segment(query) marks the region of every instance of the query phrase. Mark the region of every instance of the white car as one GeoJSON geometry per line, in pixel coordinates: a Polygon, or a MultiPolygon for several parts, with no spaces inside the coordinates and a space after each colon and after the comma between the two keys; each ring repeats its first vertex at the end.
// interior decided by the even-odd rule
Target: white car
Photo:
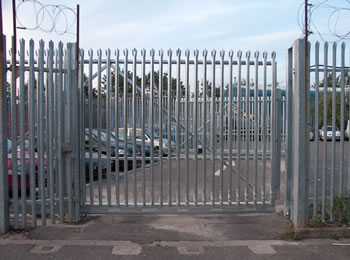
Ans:
{"type": "MultiPolygon", "coordinates": [[[[323,128],[319,131],[320,140],[324,140],[326,138],[328,140],[332,140],[333,128],[332,126],[327,126],[327,128],[325,132],[325,127],[321,127],[323,128]],[[324,136],[325,134],[326,131],[326,137],[324,136]]],[[[341,133],[340,132],[338,128],[336,126],[335,133],[335,138],[336,140],[340,140],[341,133]]]]}
{"type": "Polygon", "coordinates": [[[314,133],[312,129],[310,127],[309,136],[309,140],[312,141],[314,140],[314,133]]]}
{"type": "MultiPolygon", "coordinates": [[[[169,152],[169,149],[168,140],[163,138],[162,140],[163,154],[165,156],[167,156],[169,152]]],[[[160,139],[158,135],[159,134],[154,133],[154,140],[153,138],[154,147],[159,151],[160,139]]],[[[150,130],[146,128],[144,133],[145,139],[145,143],[151,143],[151,137],[150,130]]],[[[142,129],[138,128],[136,128],[136,140],[141,142],[142,140],[142,129]]],[[[133,128],[127,128],[128,133],[126,134],[132,139],[133,137],[133,128]]],[[[170,150],[172,153],[175,152],[176,146],[174,142],[171,142],[171,145],[170,150]]],[[[124,133],[124,128],[119,128],[119,133],[124,133]]]]}
{"type": "Polygon", "coordinates": [[[345,130],[345,137],[348,141],[350,138],[350,120],[347,121],[347,126],[345,130]]]}

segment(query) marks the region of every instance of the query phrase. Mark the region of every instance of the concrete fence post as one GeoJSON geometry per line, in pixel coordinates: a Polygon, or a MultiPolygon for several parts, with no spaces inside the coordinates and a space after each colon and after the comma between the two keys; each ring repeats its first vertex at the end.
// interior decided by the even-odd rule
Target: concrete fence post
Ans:
{"type": "Polygon", "coordinates": [[[73,199],[74,203],[73,208],[74,206],[74,222],[80,222],[80,198],[81,194],[80,185],[80,152],[81,152],[79,148],[80,144],[79,140],[80,140],[79,134],[83,133],[79,131],[79,97],[78,80],[79,64],[79,60],[76,58],[79,57],[76,43],[72,47],[72,79],[70,89],[71,87],[72,101],[72,111],[69,112],[72,113],[72,127],[71,131],[73,146],[72,145],[73,153],[73,176],[72,180],[74,184],[73,199]]]}
{"type": "Polygon", "coordinates": [[[307,199],[307,151],[306,147],[307,139],[305,128],[306,127],[305,116],[305,88],[307,87],[305,83],[305,57],[305,39],[299,39],[294,42],[293,47],[293,66],[292,103],[292,132],[291,136],[293,137],[292,146],[292,204],[292,220],[295,227],[297,228],[306,223],[307,219],[306,213],[307,199]]]}
{"type": "Polygon", "coordinates": [[[292,185],[292,142],[293,144],[292,128],[293,124],[292,117],[293,103],[292,105],[293,85],[293,48],[289,48],[287,51],[286,64],[286,117],[287,121],[286,126],[286,141],[287,147],[286,145],[285,166],[285,171],[286,171],[285,175],[284,196],[284,215],[291,217],[292,213],[291,201],[292,185]]]}
{"type": "MultiPolygon", "coordinates": [[[[6,63],[4,47],[4,43],[6,42],[6,38],[2,36],[2,28],[1,31],[2,40],[0,44],[0,234],[6,233],[9,229],[9,207],[8,203],[9,199],[8,182],[7,155],[7,101],[6,78],[6,63]]],[[[0,5],[0,13],[1,11],[1,3],[0,5]]]]}

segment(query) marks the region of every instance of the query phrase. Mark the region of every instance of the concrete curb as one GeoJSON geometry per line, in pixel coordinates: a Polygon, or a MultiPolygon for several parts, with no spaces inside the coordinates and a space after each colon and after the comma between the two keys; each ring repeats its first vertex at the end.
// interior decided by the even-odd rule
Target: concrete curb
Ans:
{"type": "Polygon", "coordinates": [[[301,235],[302,239],[333,239],[337,240],[343,238],[350,238],[350,227],[327,227],[313,228],[305,227],[303,228],[299,228],[295,231],[297,232],[301,235]]]}

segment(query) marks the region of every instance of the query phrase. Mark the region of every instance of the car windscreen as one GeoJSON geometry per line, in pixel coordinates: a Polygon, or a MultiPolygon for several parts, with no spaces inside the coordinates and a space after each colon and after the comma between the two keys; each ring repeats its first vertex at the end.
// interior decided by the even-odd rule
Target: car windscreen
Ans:
{"type": "MultiPolygon", "coordinates": [[[[107,141],[107,137],[106,133],[105,133],[101,131],[101,141],[104,143],[108,142],[107,141]]],[[[92,132],[93,134],[93,138],[96,140],[98,140],[98,131],[97,129],[93,129],[92,132]]]]}
{"type": "MultiPolygon", "coordinates": [[[[151,137],[151,133],[149,129],[145,129],[145,133],[150,139],[151,137]]],[[[159,135],[156,133],[154,133],[154,139],[159,139],[159,135]]]]}
{"type": "Polygon", "coordinates": [[[9,152],[12,146],[12,143],[8,138],[7,143],[8,150],[9,152]]]}

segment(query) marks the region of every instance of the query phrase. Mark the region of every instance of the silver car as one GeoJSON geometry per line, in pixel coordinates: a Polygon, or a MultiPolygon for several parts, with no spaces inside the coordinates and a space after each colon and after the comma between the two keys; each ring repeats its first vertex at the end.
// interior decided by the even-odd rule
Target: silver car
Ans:
{"type": "MultiPolygon", "coordinates": [[[[325,130],[325,126],[324,128],[323,126],[319,133],[320,139],[321,140],[332,140],[333,134],[333,127],[329,125],[328,125],[325,130]],[[326,133],[326,137],[325,135],[326,133]]],[[[340,139],[341,134],[338,128],[336,126],[335,131],[335,138],[338,142],[340,139]]]]}

